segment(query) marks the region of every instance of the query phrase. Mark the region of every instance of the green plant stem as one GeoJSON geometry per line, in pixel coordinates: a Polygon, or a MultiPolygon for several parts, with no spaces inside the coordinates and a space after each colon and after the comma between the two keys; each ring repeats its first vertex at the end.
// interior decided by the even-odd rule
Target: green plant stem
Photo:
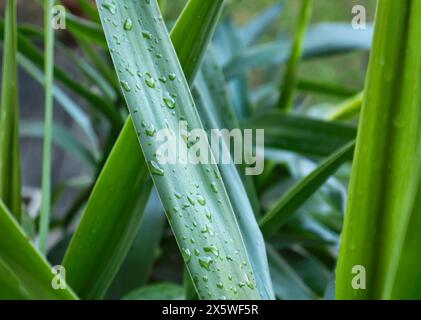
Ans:
{"type": "Polygon", "coordinates": [[[299,63],[301,59],[303,51],[304,42],[307,30],[310,23],[312,12],[313,0],[303,0],[298,25],[297,33],[296,33],[289,61],[286,67],[286,71],[284,75],[280,98],[278,102],[278,108],[285,110],[291,110],[293,106],[294,92],[297,82],[297,76],[299,63]]]}
{"type": "Polygon", "coordinates": [[[344,102],[334,109],[332,113],[328,115],[327,120],[334,121],[342,120],[346,120],[351,118],[355,116],[360,112],[363,100],[363,96],[364,96],[363,92],[361,92],[356,95],[345,101],[344,102]]]}
{"type": "Polygon", "coordinates": [[[338,299],[391,299],[398,265],[419,183],[421,112],[421,1],[401,0],[403,1],[383,0],[378,2],[373,47],[371,54],[354,160],[336,277],[336,294],[338,299]],[[355,272],[355,266],[362,266],[365,270],[365,290],[358,286],[358,278],[364,275],[359,271],[355,272]]]}
{"type": "Polygon", "coordinates": [[[5,203],[7,207],[11,210],[18,221],[20,221],[21,213],[21,184],[20,161],[19,130],[18,82],[17,73],[17,34],[16,11],[16,0],[8,0],[6,4],[3,55],[3,63],[2,86],[0,113],[0,197],[5,203]]]}
{"type": "Polygon", "coordinates": [[[45,112],[44,137],[42,173],[42,197],[39,242],[39,249],[44,254],[46,254],[49,229],[51,202],[51,163],[52,141],[53,104],[53,98],[54,58],[54,30],[51,25],[52,17],[52,8],[54,4],[54,0],[45,0],[44,5],[44,21],[45,43],[45,63],[44,67],[45,71],[45,112]]]}

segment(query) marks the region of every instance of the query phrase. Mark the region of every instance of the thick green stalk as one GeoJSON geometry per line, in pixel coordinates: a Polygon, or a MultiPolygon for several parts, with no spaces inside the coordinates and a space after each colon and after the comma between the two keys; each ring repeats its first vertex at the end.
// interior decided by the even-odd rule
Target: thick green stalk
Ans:
{"type": "Polygon", "coordinates": [[[290,58],[285,70],[280,98],[278,102],[278,108],[285,110],[289,110],[293,107],[294,91],[296,87],[297,82],[298,70],[299,63],[301,59],[303,52],[304,42],[308,27],[310,23],[312,12],[313,0],[303,0],[300,15],[298,22],[298,27],[293,44],[290,58]]]}
{"type": "Polygon", "coordinates": [[[19,128],[18,84],[17,71],[17,34],[16,11],[16,0],[8,0],[6,4],[3,55],[2,93],[1,95],[0,118],[0,198],[4,201],[6,205],[13,213],[18,221],[20,221],[21,213],[21,184],[20,161],[19,128]]]}
{"type": "Polygon", "coordinates": [[[54,0],[44,0],[44,12],[45,54],[45,63],[44,67],[45,71],[45,103],[44,138],[43,154],[42,175],[42,198],[40,223],[39,246],[41,252],[45,254],[47,249],[47,245],[49,229],[51,202],[51,167],[52,135],[53,113],[53,94],[54,60],[54,30],[51,25],[54,0]]]}
{"type": "Polygon", "coordinates": [[[336,293],[338,299],[388,299],[392,296],[397,267],[418,186],[420,153],[421,103],[421,1],[413,0],[380,0],[378,4],[373,49],[371,55],[351,180],[349,196],[338,264],[336,293]],[[361,280],[365,270],[365,284],[361,280]]]}

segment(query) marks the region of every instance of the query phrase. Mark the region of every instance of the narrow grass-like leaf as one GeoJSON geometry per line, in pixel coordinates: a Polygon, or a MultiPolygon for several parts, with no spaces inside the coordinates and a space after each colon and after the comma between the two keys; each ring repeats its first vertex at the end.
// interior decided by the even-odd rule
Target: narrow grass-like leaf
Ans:
{"type": "Polygon", "coordinates": [[[52,17],[52,13],[54,2],[53,0],[46,0],[44,3],[44,31],[45,37],[44,41],[45,59],[44,71],[45,75],[45,82],[44,135],[42,170],[42,197],[40,213],[39,240],[39,245],[40,251],[44,254],[46,254],[49,229],[51,202],[51,178],[52,144],[53,105],[53,101],[54,61],[54,30],[51,25],[52,17]]]}
{"type": "Polygon", "coordinates": [[[311,18],[313,4],[313,0],[303,0],[302,2],[300,15],[298,20],[298,24],[295,37],[293,43],[290,56],[283,79],[281,93],[277,106],[280,110],[290,110],[293,106],[294,91],[296,86],[298,73],[298,68],[303,52],[304,41],[311,18]]]}
{"type": "Polygon", "coordinates": [[[260,226],[264,236],[267,238],[277,231],[281,226],[291,218],[299,207],[303,205],[305,201],[319,189],[326,181],[345,161],[350,159],[354,151],[355,142],[351,142],[336,152],[323,162],[309,175],[300,181],[283,196],[280,200],[260,221],[260,226]]]}
{"type": "Polygon", "coordinates": [[[20,221],[21,215],[21,184],[20,161],[19,124],[18,89],[17,66],[17,33],[16,10],[16,0],[8,0],[6,6],[4,35],[3,58],[2,90],[0,110],[0,197],[15,215],[18,221],[20,221]]]}
{"type": "MultiPolygon", "coordinates": [[[[101,19],[116,69],[124,90],[124,94],[145,156],[162,202],[188,269],[195,282],[200,298],[260,299],[254,276],[238,225],[217,166],[212,164],[158,164],[155,156],[159,145],[156,140],[144,131],[148,128],[161,129],[168,128],[178,133],[180,117],[187,121],[189,129],[203,129],[186,81],[175,52],[161,18],[156,0],[148,1],[128,1],[123,4],[101,0],[99,2],[101,19]],[[124,69],[120,69],[121,64],[135,71],[133,76],[124,69]],[[166,82],[157,80],[163,76],[173,78],[166,82]],[[114,36],[122,40],[120,45],[114,44],[114,36]],[[230,288],[232,283],[230,277],[234,283],[240,284],[235,290],[230,288]],[[154,43],[154,50],[149,51],[150,43],[154,43]],[[132,21],[131,27],[127,27],[128,21],[132,21]],[[114,28],[113,21],[120,27],[114,28]],[[143,76],[138,78],[137,71],[143,76]]],[[[181,143],[187,149],[184,139],[181,143]]]]}
{"type": "Polygon", "coordinates": [[[17,295],[29,299],[77,299],[69,287],[62,290],[54,290],[52,286],[53,275],[51,267],[39,253],[28,239],[1,200],[0,201],[0,285],[0,297],[10,298],[17,295]]]}
{"type": "Polygon", "coordinates": [[[363,100],[363,92],[361,92],[352,97],[344,102],[334,109],[332,113],[328,115],[328,120],[336,121],[349,119],[357,115],[361,109],[362,104],[363,100]]]}
{"type": "Polygon", "coordinates": [[[421,1],[402,1],[384,0],[378,2],[373,49],[371,54],[354,160],[349,191],[349,196],[337,270],[336,293],[338,299],[388,299],[392,297],[399,260],[419,183],[420,140],[421,124],[421,29],[421,1]],[[361,284],[354,278],[355,266],[360,266],[357,271],[361,277],[362,267],[365,271],[365,290],[355,290],[352,284],[361,284]]]}

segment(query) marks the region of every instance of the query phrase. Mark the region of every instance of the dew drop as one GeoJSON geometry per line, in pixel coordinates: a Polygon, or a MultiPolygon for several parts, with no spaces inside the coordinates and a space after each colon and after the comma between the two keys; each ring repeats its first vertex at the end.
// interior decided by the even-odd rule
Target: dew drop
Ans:
{"type": "Polygon", "coordinates": [[[130,92],[131,90],[129,83],[126,81],[120,81],[120,83],[122,87],[126,92],[130,92]]]}
{"type": "Polygon", "coordinates": [[[128,17],[125,21],[123,26],[124,30],[129,31],[133,29],[133,23],[131,19],[129,18],[128,17]]]}
{"type": "Polygon", "coordinates": [[[208,271],[211,271],[210,267],[213,262],[213,261],[210,257],[206,257],[204,258],[200,258],[198,259],[199,263],[200,266],[208,271]]]}
{"type": "Polygon", "coordinates": [[[164,170],[154,161],[152,160],[149,162],[150,164],[152,174],[159,176],[164,176],[164,170]]]}
{"type": "Polygon", "coordinates": [[[206,252],[209,253],[209,252],[214,254],[215,256],[219,256],[219,251],[217,247],[213,245],[209,246],[202,249],[206,252]]]}
{"type": "Polygon", "coordinates": [[[189,249],[187,248],[183,248],[182,251],[182,255],[185,262],[188,263],[191,261],[191,254],[189,249]]]}
{"type": "Polygon", "coordinates": [[[171,81],[175,80],[176,78],[176,74],[174,73],[169,73],[169,75],[168,76],[171,81]]]}

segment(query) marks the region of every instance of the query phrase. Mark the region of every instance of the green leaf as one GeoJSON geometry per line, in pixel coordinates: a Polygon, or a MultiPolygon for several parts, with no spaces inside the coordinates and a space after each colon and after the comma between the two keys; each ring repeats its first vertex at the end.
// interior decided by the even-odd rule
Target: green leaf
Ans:
{"type": "Polygon", "coordinates": [[[54,29],[51,27],[52,15],[54,0],[44,1],[44,32],[45,36],[44,40],[45,60],[44,70],[45,76],[45,87],[44,130],[43,156],[42,165],[42,196],[40,214],[39,239],[39,245],[40,251],[44,254],[46,254],[50,220],[51,200],[51,172],[52,150],[52,136],[53,114],[53,92],[54,70],[54,45],[55,41],[54,34],[54,29]]]}
{"type": "Polygon", "coordinates": [[[128,139],[124,136],[133,132],[133,125],[130,119],[126,124],[132,130],[123,130],[121,139],[126,143],[115,145],[96,183],[76,231],[67,250],[63,263],[67,271],[67,280],[82,299],[97,299],[102,298],[117,272],[133,241],[139,226],[150,192],[152,185],[148,174],[148,170],[136,140],[128,139]]]}
{"type": "Polygon", "coordinates": [[[421,224],[421,183],[420,183],[412,211],[410,221],[406,235],[405,242],[401,255],[395,281],[392,297],[392,299],[403,299],[407,300],[410,299],[417,300],[421,299],[421,275],[418,271],[420,262],[419,258],[420,242],[420,236],[419,227],[421,224]]]}
{"type": "Polygon", "coordinates": [[[261,219],[260,224],[261,229],[265,238],[269,237],[274,233],[286,222],[293,216],[297,209],[305,203],[311,195],[313,195],[326,181],[345,161],[350,159],[354,151],[355,142],[351,142],[332,155],[324,161],[309,175],[300,181],[284,195],[274,207],[261,219]]]}
{"type": "Polygon", "coordinates": [[[181,164],[157,164],[155,154],[159,145],[156,140],[145,134],[145,126],[159,130],[167,127],[178,132],[180,116],[189,123],[189,129],[203,129],[202,125],[176,54],[161,18],[156,1],[128,1],[124,4],[102,0],[98,4],[105,33],[111,53],[140,142],[162,202],[188,269],[195,282],[200,298],[259,299],[260,295],[256,288],[255,279],[237,222],[217,166],[212,164],[207,165],[181,164]],[[177,94],[172,97],[171,108],[164,105],[163,94],[177,94]],[[230,290],[230,274],[235,283],[241,283],[237,290],[230,290]],[[120,63],[134,70],[135,76],[119,68],[120,63]],[[157,79],[164,76],[169,78],[170,73],[173,80],[162,82],[157,79]],[[130,28],[124,26],[129,20],[136,22],[130,28]],[[121,45],[116,44],[113,40],[115,36],[121,39],[121,45]],[[155,48],[152,52],[148,51],[150,43],[154,43],[155,48]],[[212,182],[218,192],[218,197],[212,190],[212,182]],[[115,21],[119,27],[115,28],[108,19],[115,21]],[[144,38],[137,36],[143,33],[147,33],[144,38]],[[135,74],[141,72],[141,79],[135,74]]]}
{"type": "Polygon", "coordinates": [[[166,218],[161,204],[155,190],[151,194],[148,204],[143,215],[139,229],[127,256],[116,276],[107,294],[107,298],[119,299],[126,293],[146,284],[149,280],[153,265],[158,257],[159,247],[164,231],[166,218]]]}
{"type": "MultiPolygon", "coordinates": [[[[358,50],[369,50],[371,46],[372,34],[372,28],[368,27],[364,30],[354,30],[350,24],[338,23],[322,23],[311,27],[308,31],[304,45],[303,59],[309,59],[358,50]]],[[[241,52],[230,60],[224,67],[224,73],[229,80],[240,74],[253,68],[264,67],[281,64],[288,61],[291,44],[289,40],[282,39],[278,41],[255,46],[241,52]]]]}
{"type": "MultiPolygon", "coordinates": [[[[421,148],[420,140],[421,124],[421,38],[421,1],[399,1],[385,0],[378,2],[373,47],[370,60],[357,141],[344,226],[337,270],[336,294],[338,299],[390,299],[393,295],[396,273],[419,183],[419,163],[421,148]],[[365,270],[365,290],[355,290],[352,285],[362,276],[361,265],[365,270]],[[356,266],[360,266],[358,270],[352,269],[356,266]]],[[[420,273],[418,268],[411,271],[411,275],[420,273]]]]}
{"type": "Polygon", "coordinates": [[[333,121],[346,120],[351,118],[358,114],[361,109],[361,106],[363,101],[363,97],[364,93],[360,92],[354,96],[349,99],[345,101],[334,109],[332,113],[328,115],[328,119],[333,121]]]}
{"type": "MultiPolygon", "coordinates": [[[[72,155],[85,163],[93,169],[95,169],[97,165],[97,160],[94,154],[90,150],[74,137],[74,135],[67,129],[58,124],[53,124],[52,128],[53,134],[52,138],[54,143],[58,146],[72,155]]],[[[35,121],[22,121],[22,127],[20,133],[20,137],[31,138],[35,138],[42,139],[44,135],[44,123],[35,121]]]]}
{"type": "Polygon", "coordinates": [[[245,46],[248,46],[256,42],[267,30],[274,22],[279,16],[280,13],[282,12],[283,6],[281,3],[276,3],[264,11],[240,29],[239,33],[245,46]]]}
{"type": "Polygon", "coordinates": [[[325,157],[330,155],[349,142],[356,138],[356,129],[350,126],[310,118],[297,115],[287,114],[281,111],[270,111],[262,114],[246,121],[241,124],[243,128],[265,129],[265,146],[270,148],[286,150],[313,156],[325,157]]]}
{"type": "Polygon", "coordinates": [[[40,299],[77,299],[70,288],[59,290],[54,290],[51,285],[54,275],[51,267],[35,248],[0,199],[0,229],[2,230],[0,234],[0,298],[4,298],[8,299],[15,298],[40,299]]]}
{"type": "Polygon", "coordinates": [[[180,286],[176,284],[168,283],[160,283],[140,288],[133,291],[124,297],[124,300],[184,300],[184,289],[180,286]]]}
{"type": "MultiPolygon", "coordinates": [[[[149,172],[145,171],[145,161],[140,149],[136,133],[130,116],[129,117],[97,182],[81,221],[84,231],[77,231],[66,254],[65,264],[72,265],[68,272],[68,277],[76,291],[83,297],[99,298],[103,296],[123,260],[124,255],[118,251],[127,252],[131,242],[126,242],[125,246],[114,246],[115,253],[107,247],[108,237],[101,238],[105,242],[95,246],[90,246],[89,250],[100,257],[98,261],[104,261],[108,263],[92,264],[88,254],[82,258],[78,255],[79,249],[85,246],[83,239],[89,235],[90,224],[95,226],[96,216],[110,216],[107,227],[108,232],[113,233],[114,222],[121,214],[121,208],[132,205],[132,210],[125,213],[128,220],[130,216],[140,220],[142,215],[135,203],[128,203],[126,196],[119,196],[112,190],[106,187],[118,185],[131,192],[132,202],[140,201],[149,195],[151,189],[149,183],[143,188],[138,188],[136,183],[149,177],[149,172]],[[103,197],[115,201],[111,207],[106,204],[99,210],[92,204],[92,210],[88,210],[91,203],[95,203],[99,206],[103,201],[103,197]],[[108,264],[114,265],[112,272],[107,273],[108,264]],[[84,268],[88,268],[86,276],[79,276],[85,273],[84,268]],[[107,274],[106,278],[102,277],[103,272],[107,274]],[[118,174],[125,171],[126,175],[118,174]]],[[[205,16],[203,10],[208,8],[196,6],[197,0],[189,1],[188,6],[193,4],[198,11],[184,10],[183,19],[195,21],[197,16],[205,16]]],[[[119,237],[133,237],[137,230],[126,224],[121,226],[127,230],[118,234],[112,234],[111,239],[119,239],[119,237]]],[[[197,33],[207,32],[213,30],[212,23],[206,19],[202,19],[203,26],[195,29],[197,33]]],[[[202,50],[195,50],[198,52],[206,50],[208,37],[196,37],[203,41],[189,42],[193,46],[198,46],[202,50]]],[[[183,36],[173,37],[176,48],[184,46],[183,36]]],[[[194,74],[185,74],[191,82],[194,74]]],[[[219,2],[208,1],[216,6],[221,6],[219,2]]],[[[196,58],[195,63],[199,64],[200,60],[196,58]]],[[[190,68],[191,73],[196,68],[190,68]]],[[[139,223],[126,220],[134,224],[139,223]]],[[[179,28],[177,23],[175,29],[179,28]]],[[[212,18],[216,19],[217,15],[212,18]]]]}
{"type": "Polygon", "coordinates": [[[284,258],[279,255],[270,245],[267,245],[268,256],[272,279],[274,287],[275,293],[278,299],[287,300],[307,300],[314,299],[316,296],[312,291],[303,281],[300,277],[294,270],[287,262],[284,258]]]}
{"type": "Polygon", "coordinates": [[[218,21],[221,11],[223,0],[216,0],[212,1],[190,1],[189,5],[185,7],[182,13],[176,23],[176,27],[171,33],[171,37],[175,42],[179,39],[183,41],[183,46],[177,46],[177,54],[179,58],[179,62],[183,66],[184,74],[190,75],[190,84],[194,81],[195,75],[200,66],[200,63],[190,63],[193,61],[202,61],[205,51],[198,43],[208,43],[214,33],[216,25],[215,21],[218,21]],[[204,28],[207,32],[191,32],[191,30],[196,30],[199,28],[204,28]],[[202,12],[206,13],[204,16],[196,15],[197,12],[202,12]],[[186,19],[189,16],[195,18],[186,19]]]}
{"type": "Polygon", "coordinates": [[[313,0],[303,0],[302,3],[298,20],[296,34],[294,38],[288,63],[287,62],[285,73],[283,79],[280,97],[277,106],[280,110],[292,110],[294,103],[294,92],[297,82],[298,70],[299,64],[303,54],[304,41],[311,18],[313,7],[313,0]]]}
{"type": "MultiPolygon", "coordinates": [[[[245,166],[240,164],[237,168],[232,162],[229,164],[219,164],[218,166],[243,237],[245,245],[257,282],[258,288],[263,299],[274,299],[273,295],[265,251],[260,249],[264,247],[264,241],[258,226],[255,216],[260,218],[260,209],[255,213],[249,199],[255,198],[257,203],[257,194],[250,176],[245,175],[245,166]]],[[[239,127],[233,108],[229,101],[223,85],[224,81],[222,72],[216,64],[211,54],[208,54],[204,61],[204,65],[196,80],[196,90],[194,90],[194,94],[201,119],[207,132],[213,129],[226,129],[230,130],[239,127]]],[[[221,148],[229,148],[223,141],[224,146],[221,148]]]]}
{"type": "Polygon", "coordinates": [[[20,160],[19,127],[18,88],[17,67],[17,39],[16,4],[16,0],[8,0],[5,13],[5,19],[3,57],[2,92],[1,96],[0,115],[0,197],[5,202],[6,206],[12,210],[18,221],[20,221],[21,215],[21,183],[20,160]]]}

